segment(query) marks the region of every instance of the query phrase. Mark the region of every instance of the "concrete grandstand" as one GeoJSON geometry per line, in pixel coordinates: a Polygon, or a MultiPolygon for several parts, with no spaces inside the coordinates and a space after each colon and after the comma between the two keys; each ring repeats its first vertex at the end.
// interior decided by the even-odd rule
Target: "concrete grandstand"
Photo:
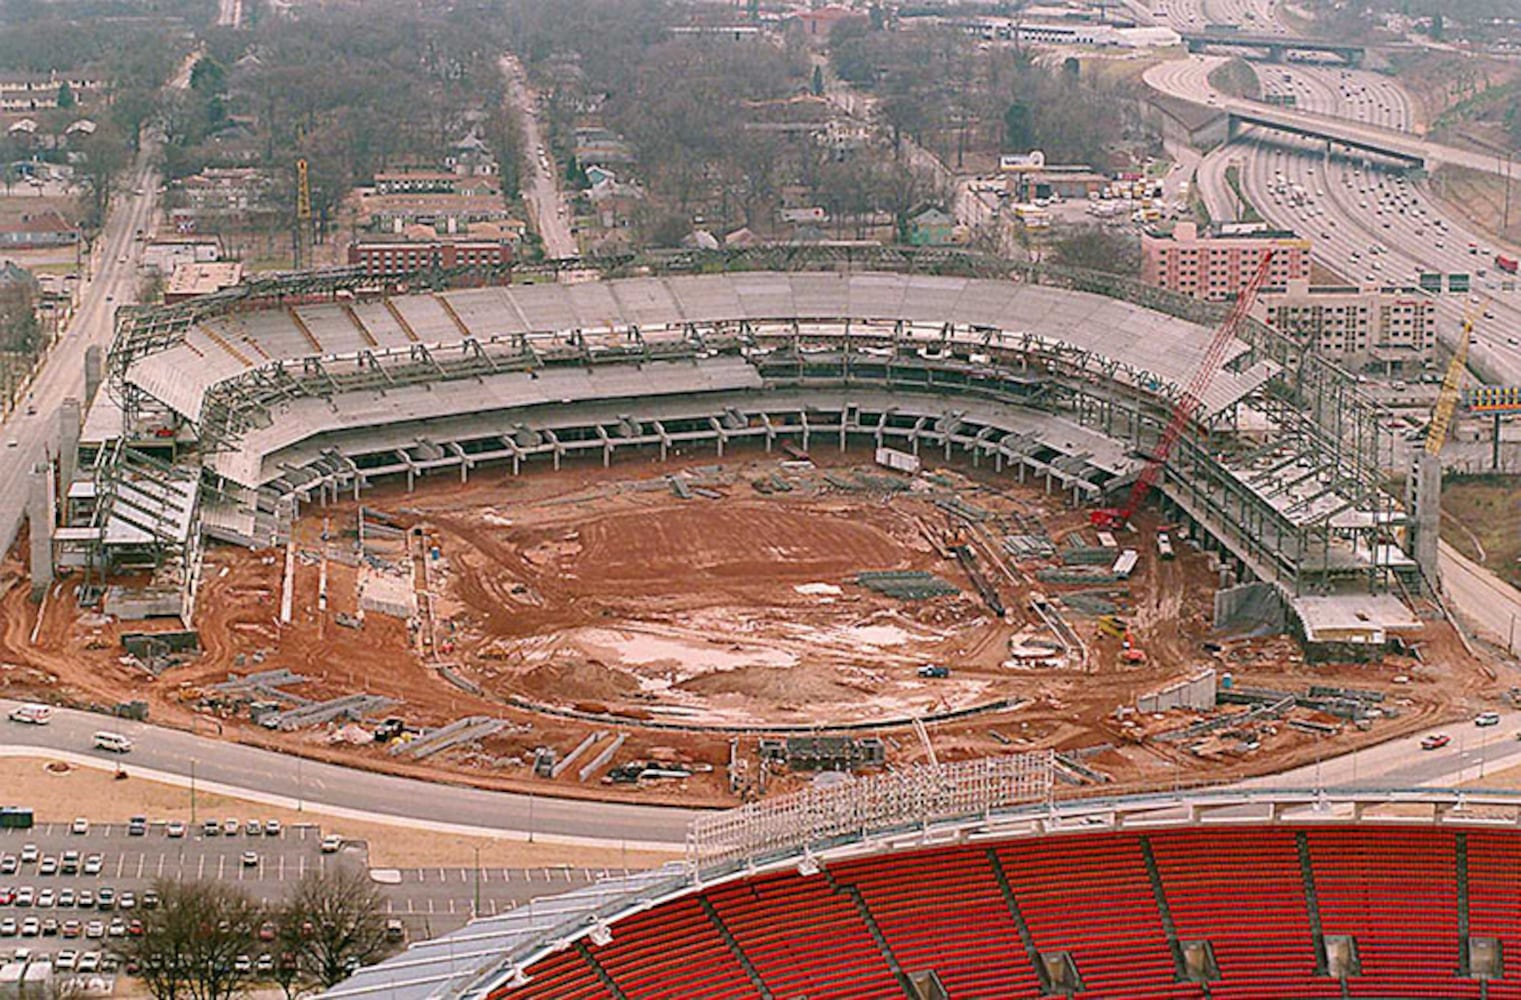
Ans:
{"type": "MultiPolygon", "coordinates": [[[[186,303],[124,314],[107,366],[109,395],[99,393],[83,425],[64,520],[38,550],[65,563],[154,571],[150,586],[118,594],[117,608],[146,607],[192,616],[200,536],[253,545],[280,540],[302,505],[360,493],[380,480],[469,475],[485,463],[559,462],[567,456],[696,445],[722,450],[730,441],[797,442],[804,449],[849,438],[963,455],[1091,503],[1130,483],[1209,340],[1210,308],[1107,277],[1011,265],[965,254],[906,254],[692,257],[613,262],[608,280],[446,289],[380,288],[357,271],[338,271],[261,280],[186,303]]],[[[1253,323],[1203,400],[1195,428],[1170,459],[1162,491],[1178,515],[1229,553],[1236,576],[1270,583],[1290,602],[1311,602],[1345,589],[1365,595],[1420,589],[1415,563],[1404,552],[1404,513],[1379,484],[1380,414],[1345,374],[1253,323]]]]}

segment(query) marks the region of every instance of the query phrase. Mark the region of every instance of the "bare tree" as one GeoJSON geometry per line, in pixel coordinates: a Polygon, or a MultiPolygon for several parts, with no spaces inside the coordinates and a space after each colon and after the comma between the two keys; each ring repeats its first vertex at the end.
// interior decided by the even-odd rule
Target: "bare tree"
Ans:
{"type": "Polygon", "coordinates": [[[154,884],[160,898],[159,908],[143,913],[143,935],[126,938],[123,947],[126,957],[137,964],[140,976],[156,1000],[230,1000],[247,984],[248,974],[236,970],[236,958],[245,952],[263,918],[262,907],[250,894],[237,886],[216,882],[185,882],[162,880],[154,884]]]}
{"type": "Polygon", "coordinates": [[[368,964],[383,956],[390,947],[386,939],[382,894],[364,871],[328,866],[325,870],[308,872],[298,883],[278,915],[281,951],[291,958],[300,978],[328,988],[345,979],[356,965],[368,964]]]}

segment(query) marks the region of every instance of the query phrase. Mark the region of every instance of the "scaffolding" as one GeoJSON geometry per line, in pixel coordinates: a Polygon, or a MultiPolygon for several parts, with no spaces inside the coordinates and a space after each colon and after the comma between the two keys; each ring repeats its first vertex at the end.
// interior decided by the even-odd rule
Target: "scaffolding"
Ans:
{"type": "MultiPolygon", "coordinates": [[[[270,426],[282,412],[312,400],[313,436],[325,434],[322,414],[356,393],[398,398],[410,387],[489,385],[527,373],[653,371],[658,362],[680,362],[691,369],[744,359],[766,391],[864,388],[941,396],[946,407],[914,414],[909,441],[930,443],[1059,479],[1077,501],[1098,502],[1130,482],[1138,459],[1151,451],[1179,394],[1178,360],[1146,340],[1146,315],[1115,316],[1115,323],[1135,324],[1127,350],[1111,350],[1093,320],[1051,333],[973,323],[883,319],[874,303],[828,302],[800,284],[793,297],[816,311],[786,319],[721,313],[729,298],[714,292],[707,320],[651,316],[615,329],[555,328],[472,337],[489,326],[434,292],[591,269],[609,276],[895,272],[1067,289],[1119,299],[1203,328],[1215,324],[1224,309],[1120,277],[1046,265],[1031,266],[953,249],[870,247],[762,247],[735,251],[662,251],[494,269],[472,267],[402,276],[411,300],[387,298],[401,286],[353,267],[271,276],[170,307],[122,309],[108,367],[108,388],[122,412],[123,440],[142,442],[147,424],[191,431],[184,470],[199,462],[218,523],[233,535],[249,534],[242,522],[279,525],[279,517],[254,514],[317,484],[362,484],[393,469],[409,475],[457,463],[464,474],[477,461],[545,454],[643,443],[716,440],[751,434],[758,419],[768,440],[821,433],[904,433],[895,415],[879,411],[874,429],[845,407],[822,422],[808,410],[771,412],[764,398],[694,418],[697,399],[732,399],[711,388],[673,396],[673,418],[575,420],[575,405],[553,424],[505,424],[492,441],[435,438],[432,431],[366,469],[349,446],[309,452],[271,483],[224,480],[214,456],[238,452],[250,433],[270,426]],[[191,332],[261,311],[291,317],[293,343],[319,353],[280,358],[244,335],[248,348],[216,349],[215,326],[203,329],[230,372],[172,406],[132,375],[144,358],[185,345],[184,367],[196,368],[191,332]],[[961,399],[1053,414],[1103,436],[1102,455],[1053,452],[1038,435],[1011,432],[994,421],[968,420],[961,399]],[[323,355],[315,318],[296,309],[324,302],[358,349],[323,355]],[[383,348],[358,311],[378,300],[394,318],[407,342],[383,348]],[[431,333],[415,332],[397,304],[424,299],[447,323],[431,333]],[[232,525],[232,507],[251,512],[232,525]]],[[[1364,395],[1350,375],[1273,329],[1248,320],[1220,379],[1167,464],[1161,489],[1167,502],[1222,543],[1255,575],[1298,597],[1352,584],[1373,593],[1391,589],[1408,570],[1401,550],[1403,513],[1384,488],[1383,461],[1392,447],[1384,409],[1364,395]]],[[[115,484],[145,464],[118,449],[94,464],[102,506],[135,517],[115,484]]],[[[146,530],[165,551],[180,543],[149,522],[146,530]]]]}
{"type": "Polygon", "coordinates": [[[860,840],[964,818],[986,817],[1009,807],[1049,801],[1053,785],[1053,753],[1041,752],[913,767],[832,787],[814,788],[694,819],[687,837],[687,867],[699,878],[714,877],[728,870],[761,864],[770,858],[825,850],[847,840],[860,840]]]}

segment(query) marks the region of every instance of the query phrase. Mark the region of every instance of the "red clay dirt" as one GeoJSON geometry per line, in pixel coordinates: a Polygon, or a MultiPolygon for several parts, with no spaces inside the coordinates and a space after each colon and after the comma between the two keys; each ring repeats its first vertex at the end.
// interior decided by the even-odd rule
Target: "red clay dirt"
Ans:
{"type": "MultiPolygon", "coordinates": [[[[296,524],[295,614],[290,624],[278,623],[285,550],[208,549],[196,617],[203,653],[155,678],[122,654],[121,633],[179,627],[177,622],[118,622],[76,605],[71,577],[49,594],[35,646],[28,639],[38,613],[15,559],[0,570],[0,686],[10,695],[103,706],[141,697],[157,722],[352,765],[493,787],[534,787],[543,793],[713,805],[737,802],[725,773],[732,732],[698,727],[861,726],[858,736],[881,735],[895,767],[928,757],[905,718],[1006,701],[1005,708],[927,726],[940,760],[1047,747],[1089,751],[1084,762],[1128,788],[1189,777],[1215,780],[1280,769],[1330,751],[1328,743],[1281,725],[1264,732],[1254,752],[1201,744],[1191,751],[1119,728],[1114,710],[1204,665],[1232,672],[1239,684],[1299,690],[1314,682],[1387,689],[1400,717],[1332,738],[1337,750],[1387,739],[1490,704],[1499,696],[1492,671],[1466,654],[1446,625],[1435,621],[1417,638],[1423,662],[1393,656],[1374,664],[1307,665],[1287,637],[1222,641],[1209,632],[1215,574],[1206,555],[1184,543],[1175,562],[1155,559],[1155,519],[1145,512],[1119,542],[1142,553],[1137,573],[1112,589],[1145,663],[1124,662],[1120,640],[1101,634],[1093,617],[1065,612],[1090,652],[1056,667],[1010,667],[1009,641],[1037,624],[1028,598],[1081,588],[1032,583],[1039,562],[1017,565],[993,543],[1000,532],[1037,525],[1057,541],[1076,531],[1095,546],[1084,509],[1065,509],[1060,496],[954,461],[892,491],[866,451],[814,454],[815,470],[786,465],[776,456],[742,449],[726,456],[566,465],[562,472],[477,470],[470,483],[426,481],[413,494],[390,486],[367,493],[364,506],[418,535],[374,542],[373,550],[420,577],[424,551],[432,612],[413,623],[371,610],[356,630],[338,621],[358,614],[357,504],[312,508],[296,524]],[[472,714],[506,719],[510,727],[480,743],[413,763],[334,725],[284,734],[257,727],[226,701],[208,701],[210,686],[238,674],[279,668],[307,677],[289,691],[314,701],[364,691],[396,701],[382,712],[428,728],[472,714]],[[535,747],[566,751],[599,729],[628,734],[614,763],[653,758],[706,766],[684,781],[632,786],[577,781],[576,767],[551,782],[530,773],[535,747]],[[855,585],[859,571],[927,570],[960,589],[955,595],[903,602],[855,585]],[[1009,611],[1002,620],[989,611],[945,544],[968,541],[1009,611]],[[934,498],[953,496],[990,514],[987,526],[956,536],[934,498]],[[665,478],[680,473],[707,494],[681,500],[665,478]],[[951,667],[949,679],[922,679],[916,671],[929,662],[951,667]],[[319,611],[319,580],[326,550],[326,608],[319,611]],[[793,489],[761,493],[778,475],[793,489]]],[[[1187,724],[1187,712],[1141,724],[1147,735],[1187,724]]],[[[756,734],[739,735],[740,757],[754,759],[756,734]]],[[[771,792],[807,780],[783,774],[771,792]]]]}

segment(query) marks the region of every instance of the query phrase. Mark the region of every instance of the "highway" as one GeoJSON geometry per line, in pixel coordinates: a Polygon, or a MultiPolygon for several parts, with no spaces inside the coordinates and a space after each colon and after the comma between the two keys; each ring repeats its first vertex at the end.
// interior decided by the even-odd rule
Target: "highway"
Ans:
{"type": "MultiPolygon", "coordinates": [[[[1247,199],[1269,222],[1311,238],[1316,261],[1354,282],[1413,285],[1422,270],[1473,274],[1474,291],[1469,302],[1449,297],[1439,300],[1440,337],[1452,344],[1467,306],[1477,306],[1480,319],[1471,364],[1491,383],[1521,383],[1521,293],[1502,289],[1492,259],[1499,248],[1493,239],[1467,230],[1462,221],[1443,211],[1420,187],[1404,180],[1399,171],[1356,157],[1326,154],[1323,143],[1256,131],[1206,156],[1199,170],[1200,191],[1210,209],[1235,203],[1224,182],[1224,165],[1233,160],[1243,164],[1242,187],[1247,199]],[[1301,203],[1291,195],[1296,186],[1305,192],[1301,203]]],[[[1387,129],[1408,131],[1414,124],[1410,101],[1392,79],[1365,71],[1295,65],[1260,68],[1267,93],[1292,93],[1301,107],[1325,114],[1337,113],[1387,129]]],[[[1224,109],[1233,101],[1209,87],[1206,74],[1224,57],[1194,56],[1156,66],[1145,75],[1148,84],[1176,96],[1224,109]]]]}
{"type": "MultiPolygon", "coordinates": [[[[1274,133],[1252,133],[1203,157],[1197,176],[1200,193],[1214,218],[1234,218],[1234,199],[1224,179],[1227,164],[1241,165],[1241,185],[1247,200],[1272,224],[1310,237],[1315,260],[1354,283],[1414,285],[1421,271],[1470,273],[1474,291],[1469,295],[1440,298],[1438,336],[1450,346],[1456,342],[1464,312],[1473,310],[1478,320],[1469,365],[1492,384],[1521,384],[1521,292],[1504,290],[1492,261],[1496,250],[1515,251],[1471,230],[1393,168],[1384,168],[1358,157],[1327,154],[1323,144],[1274,133]]],[[[1372,72],[1303,64],[1258,65],[1265,94],[1293,94],[1298,107],[1324,115],[1339,115],[1385,129],[1410,131],[1418,127],[1411,102],[1395,80],[1372,72]]],[[[1516,617],[1521,614],[1521,594],[1444,544],[1440,553],[1443,585],[1455,608],[1469,623],[1502,645],[1510,645],[1516,617]]],[[[1209,87],[1207,73],[1225,57],[1193,56],[1152,67],[1145,79],[1157,89],[1203,104],[1224,107],[1232,100],[1209,87]]]]}
{"type": "MultiPolygon", "coordinates": [[[[605,803],[487,791],[374,773],[292,757],[270,751],[168,729],[59,708],[50,724],[39,727],[0,721],[0,752],[64,751],[108,767],[119,762],[130,772],[141,768],[186,785],[193,777],[203,789],[330,816],[394,822],[446,832],[501,834],[506,830],[549,842],[624,845],[631,849],[674,850],[681,846],[694,811],[664,807],[605,803]],[[131,753],[122,757],[92,748],[92,733],[105,729],[125,734],[135,743],[131,753]]],[[[7,715],[19,702],[0,700],[0,715],[7,715]]]]}

